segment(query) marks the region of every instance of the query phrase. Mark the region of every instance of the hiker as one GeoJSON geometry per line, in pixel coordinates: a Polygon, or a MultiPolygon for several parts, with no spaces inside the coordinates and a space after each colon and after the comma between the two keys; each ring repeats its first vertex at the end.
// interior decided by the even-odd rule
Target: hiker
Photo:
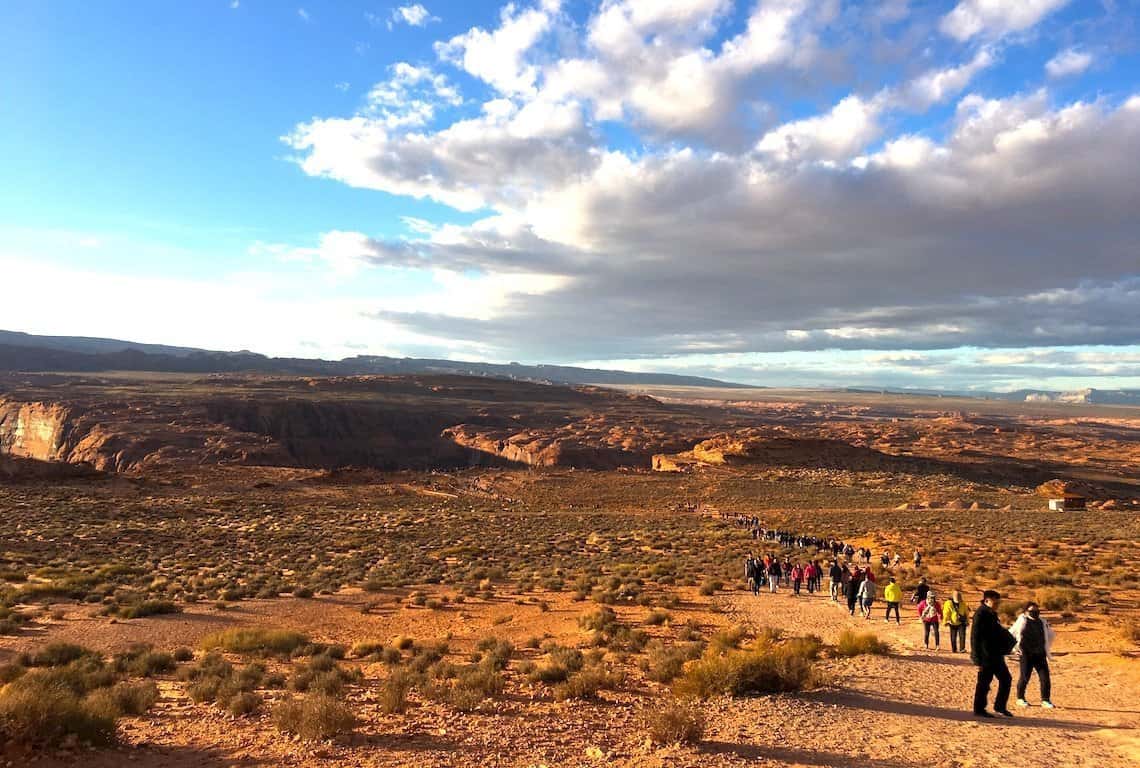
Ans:
{"type": "Polygon", "coordinates": [[[1017,644],[1017,640],[1001,625],[997,612],[1001,597],[997,591],[985,590],[982,603],[976,610],[970,635],[971,657],[978,670],[972,713],[977,717],[994,718],[993,714],[985,710],[992,680],[997,677],[998,687],[994,702],[994,711],[1008,717],[1014,717],[1007,707],[1012,681],[1012,677],[1006,665],[1005,658],[1017,644]]]}
{"type": "Polygon", "coordinates": [[[896,624],[901,625],[900,610],[900,604],[902,596],[902,590],[893,577],[889,577],[889,581],[884,590],[884,598],[886,602],[886,612],[884,621],[889,623],[890,616],[893,609],[896,619],[896,624]]]}
{"type": "Polygon", "coordinates": [[[1050,655],[1054,632],[1047,622],[1040,614],[1040,606],[1035,602],[1029,602],[1010,630],[1010,634],[1017,640],[1017,649],[1020,653],[1020,671],[1017,686],[1017,704],[1020,708],[1029,706],[1025,698],[1026,690],[1032,671],[1037,671],[1041,693],[1041,707],[1049,709],[1055,708],[1051,701],[1051,680],[1048,660],[1050,655]]]}
{"type": "Polygon", "coordinates": [[[876,583],[869,569],[868,570],[865,577],[860,586],[859,595],[859,600],[863,616],[868,621],[871,617],[871,613],[876,594],[876,583]]]}
{"type": "Polygon", "coordinates": [[[891,562],[890,568],[892,569],[896,568],[900,565],[901,561],[901,554],[896,551],[891,562]]]}
{"type": "Polygon", "coordinates": [[[754,595],[758,595],[762,578],[761,561],[750,555],[746,563],[746,577],[749,587],[754,595]]]}
{"type": "Polygon", "coordinates": [[[890,560],[888,552],[884,550],[880,558],[881,568],[885,570],[889,567],[890,560]]]}
{"type": "Polygon", "coordinates": [[[815,593],[816,583],[818,572],[818,567],[813,561],[809,561],[804,569],[804,576],[806,580],[806,586],[809,596],[815,593]]]}
{"type": "Polygon", "coordinates": [[[783,574],[785,585],[790,585],[792,572],[792,564],[789,557],[785,556],[783,563],[781,565],[781,570],[783,574]]]}
{"type": "Polygon", "coordinates": [[[930,634],[934,634],[935,650],[940,650],[940,640],[939,627],[942,620],[942,607],[938,602],[933,591],[929,591],[925,600],[919,603],[917,610],[924,627],[924,646],[929,649],[930,634]]]}
{"type": "Polygon", "coordinates": [[[928,585],[925,577],[921,577],[919,583],[911,597],[911,602],[917,604],[925,601],[930,589],[928,585]]]}
{"type": "Polygon", "coordinates": [[[921,567],[922,555],[920,551],[916,549],[913,556],[914,567],[916,571],[921,567]]]}
{"type": "Polygon", "coordinates": [[[792,567],[790,577],[793,585],[794,595],[799,596],[801,592],[801,586],[804,575],[803,569],[798,562],[792,567]]]}
{"type": "Polygon", "coordinates": [[[951,595],[950,599],[945,601],[943,607],[943,623],[947,626],[950,637],[951,652],[956,653],[966,651],[966,631],[968,623],[968,607],[963,603],[960,591],[956,590],[951,595]]]}
{"type": "Polygon", "coordinates": [[[846,595],[848,609],[851,616],[854,616],[855,610],[863,580],[862,571],[856,566],[847,585],[847,591],[846,595]]]}
{"type": "Polygon", "coordinates": [[[837,560],[832,560],[829,570],[830,592],[830,597],[833,602],[838,602],[843,582],[844,570],[837,560]]]}
{"type": "Polygon", "coordinates": [[[777,593],[781,574],[781,567],[778,560],[773,558],[767,569],[767,574],[770,592],[774,594],[777,593]]]}

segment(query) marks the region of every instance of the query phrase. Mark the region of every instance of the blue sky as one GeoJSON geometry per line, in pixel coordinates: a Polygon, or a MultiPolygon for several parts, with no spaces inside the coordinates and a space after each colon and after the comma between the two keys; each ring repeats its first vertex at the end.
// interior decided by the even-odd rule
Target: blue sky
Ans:
{"type": "Polygon", "coordinates": [[[364,353],[554,362],[700,373],[777,384],[875,383],[931,387],[1140,386],[1140,203],[1134,181],[1140,168],[1140,6],[1133,0],[1047,0],[854,3],[837,0],[535,0],[531,2],[293,3],[253,0],[182,3],[8,1],[0,4],[0,140],[6,148],[0,192],[0,269],[19,289],[0,308],[0,327],[38,333],[96,335],[273,354],[336,357],[364,353]]]}

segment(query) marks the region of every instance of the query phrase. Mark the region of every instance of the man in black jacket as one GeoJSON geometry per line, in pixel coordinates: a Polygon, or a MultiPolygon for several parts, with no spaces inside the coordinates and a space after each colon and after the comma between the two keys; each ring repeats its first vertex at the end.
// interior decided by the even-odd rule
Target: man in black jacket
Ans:
{"type": "Polygon", "coordinates": [[[1001,624],[996,611],[1001,599],[1000,593],[987,589],[983,594],[983,602],[976,611],[971,632],[971,657],[978,670],[973,706],[973,712],[976,717],[991,718],[995,716],[985,710],[991,683],[995,676],[999,683],[994,702],[994,711],[1008,717],[1014,717],[1007,707],[1013,678],[1006,665],[1005,658],[1016,645],[1016,639],[1001,624]]]}

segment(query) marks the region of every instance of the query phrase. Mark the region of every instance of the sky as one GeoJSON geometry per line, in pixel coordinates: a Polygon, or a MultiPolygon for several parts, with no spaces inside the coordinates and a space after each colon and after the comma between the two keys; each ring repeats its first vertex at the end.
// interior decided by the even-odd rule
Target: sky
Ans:
{"type": "Polygon", "coordinates": [[[774,386],[882,386],[985,390],[1140,386],[1140,0],[559,0],[402,2],[225,0],[166,3],[0,0],[0,329],[334,359],[363,354],[568,364],[692,374],[774,386]]]}

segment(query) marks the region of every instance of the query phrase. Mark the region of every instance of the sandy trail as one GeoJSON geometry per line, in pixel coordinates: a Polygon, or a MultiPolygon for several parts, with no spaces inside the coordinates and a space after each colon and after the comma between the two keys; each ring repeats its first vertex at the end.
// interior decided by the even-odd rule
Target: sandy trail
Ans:
{"type": "MultiPolygon", "coordinates": [[[[776,626],[792,634],[814,633],[831,643],[843,629],[871,630],[891,643],[894,653],[887,657],[860,657],[828,663],[835,682],[827,688],[793,697],[772,697],[722,704],[704,752],[720,750],[732,765],[741,757],[754,757],[797,766],[859,765],[874,768],[905,768],[921,766],[1109,766],[1140,765],[1140,701],[1135,662],[1110,653],[1082,647],[1080,630],[1059,630],[1052,670],[1054,711],[1040,709],[1037,678],[1031,680],[1027,697],[1035,706],[1023,710],[1010,703],[1017,716],[1014,720],[977,721],[970,712],[975,674],[967,654],[952,654],[944,632],[942,651],[926,651],[922,646],[922,629],[912,607],[906,602],[902,626],[882,622],[884,605],[880,600],[870,621],[848,615],[847,610],[824,596],[792,596],[789,591],[776,595],[731,594],[722,598],[723,607],[739,621],[756,626],[776,626]]],[[[1016,684],[1016,658],[1009,663],[1016,684]]]]}

